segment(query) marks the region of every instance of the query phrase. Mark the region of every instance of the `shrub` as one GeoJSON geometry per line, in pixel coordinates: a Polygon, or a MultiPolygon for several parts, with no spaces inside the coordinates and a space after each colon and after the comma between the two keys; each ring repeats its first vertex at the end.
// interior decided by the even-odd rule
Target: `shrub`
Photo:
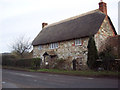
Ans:
{"type": "Polygon", "coordinates": [[[99,53],[99,58],[103,60],[102,61],[101,67],[102,67],[106,70],[115,70],[115,67],[116,69],[118,65],[116,63],[115,59],[115,55],[111,53],[112,48],[109,46],[107,47],[103,50],[103,51],[99,53]]]}
{"type": "Polygon", "coordinates": [[[88,51],[88,57],[87,64],[90,69],[96,69],[97,68],[96,63],[97,58],[98,60],[98,54],[97,49],[95,44],[94,37],[92,35],[90,38],[89,36],[88,47],[87,45],[88,51]]]}
{"type": "Polygon", "coordinates": [[[42,64],[42,59],[38,58],[33,58],[32,67],[33,69],[37,69],[40,68],[41,62],[42,64]]]}
{"type": "Polygon", "coordinates": [[[57,69],[63,69],[65,65],[65,60],[61,58],[56,60],[55,59],[54,68],[57,69]]]}

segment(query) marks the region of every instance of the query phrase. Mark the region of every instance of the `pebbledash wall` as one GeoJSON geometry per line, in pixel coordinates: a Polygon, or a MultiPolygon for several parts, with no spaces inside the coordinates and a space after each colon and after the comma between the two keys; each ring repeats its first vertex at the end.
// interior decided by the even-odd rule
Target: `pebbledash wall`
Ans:
{"type": "MultiPolygon", "coordinates": [[[[87,64],[86,65],[87,59],[87,55],[88,51],[87,49],[89,37],[84,37],[86,38],[80,38],[82,42],[82,45],[75,45],[75,40],[71,40],[67,41],[59,42],[59,44],[58,48],[54,49],[50,49],[49,46],[49,44],[43,45],[41,50],[37,49],[40,47],[38,46],[34,46],[33,52],[33,54],[34,52],[33,57],[38,57],[42,58],[42,60],[44,59],[43,54],[48,51],[54,51],[58,57],[58,58],[62,58],[68,60],[72,63],[73,58],[74,59],[78,59],[78,63],[81,62],[82,62],[82,65],[86,66],[87,64]]],[[[105,47],[101,47],[104,46],[105,40],[110,36],[114,36],[115,34],[114,35],[113,30],[111,26],[112,25],[110,25],[108,20],[107,17],[106,17],[103,22],[99,30],[94,36],[94,37],[98,51],[100,51],[100,50],[105,47]]]]}

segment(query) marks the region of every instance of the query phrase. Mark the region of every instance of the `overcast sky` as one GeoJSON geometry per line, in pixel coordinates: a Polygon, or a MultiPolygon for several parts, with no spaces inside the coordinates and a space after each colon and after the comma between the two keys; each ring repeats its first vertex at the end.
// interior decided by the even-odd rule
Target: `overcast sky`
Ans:
{"type": "MultiPolygon", "coordinates": [[[[41,24],[42,22],[46,22],[49,24],[65,19],[70,17],[75,16],[80,14],[85,13],[92,10],[98,9],[98,3],[101,1],[99,0],[0,0],[0,53],[6,52],[10,52],[11,51],[10,46],[12,42],[16,40],[19,36],[24,35],[31,38],[31,42],[33,40],[40,31],[42,28],[41,24]]],[[[108,14],[110,17],[114,25],[117,32],[118,32],[118,1],[120,0],[102,0],[107,3],[108,10],[108,14]]]]}

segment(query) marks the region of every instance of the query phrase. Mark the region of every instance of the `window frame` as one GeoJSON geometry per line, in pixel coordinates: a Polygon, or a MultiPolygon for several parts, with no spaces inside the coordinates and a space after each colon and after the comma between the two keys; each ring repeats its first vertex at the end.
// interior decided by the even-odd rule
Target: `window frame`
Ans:
{"type": "Polygon", "coordinates": [[[38,47],[38,50],[42,50],[43,48],[42,44],[41,46],[40,44],[38,47]]]}
{"type": "Polygon", "coordinates": [[[80,45],[81,47],[82,43],[82,40],[80,39],[75,39],[75,46],[79,46],[80,45]]]}
{"type": "Polygon", "coordinates": [[[58,43],[51,43],[49,46],[50,49],[54,49],[58,48],[58,43]]]}

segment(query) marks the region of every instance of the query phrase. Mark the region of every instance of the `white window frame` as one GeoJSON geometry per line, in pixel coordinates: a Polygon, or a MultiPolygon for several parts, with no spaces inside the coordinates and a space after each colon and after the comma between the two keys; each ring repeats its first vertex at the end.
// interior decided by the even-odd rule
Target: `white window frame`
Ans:
{"type": "Polygon", "coordinates": [[[43,46],[42,48],[42,45],[39,45],[38,48],[40,50],[42,50],[43,46]]]}
{"type": "Polygon", "coordinates": [[[58,43],[51,43],[49,46],[50,49],[53,49],[58,48],[58,43]]]}
{"type": "Polygon", "coordinates": [[[82,45],[82,40],[80,39],[75,39],[75,45],[77,46],[78,45],[82,45]]]}

